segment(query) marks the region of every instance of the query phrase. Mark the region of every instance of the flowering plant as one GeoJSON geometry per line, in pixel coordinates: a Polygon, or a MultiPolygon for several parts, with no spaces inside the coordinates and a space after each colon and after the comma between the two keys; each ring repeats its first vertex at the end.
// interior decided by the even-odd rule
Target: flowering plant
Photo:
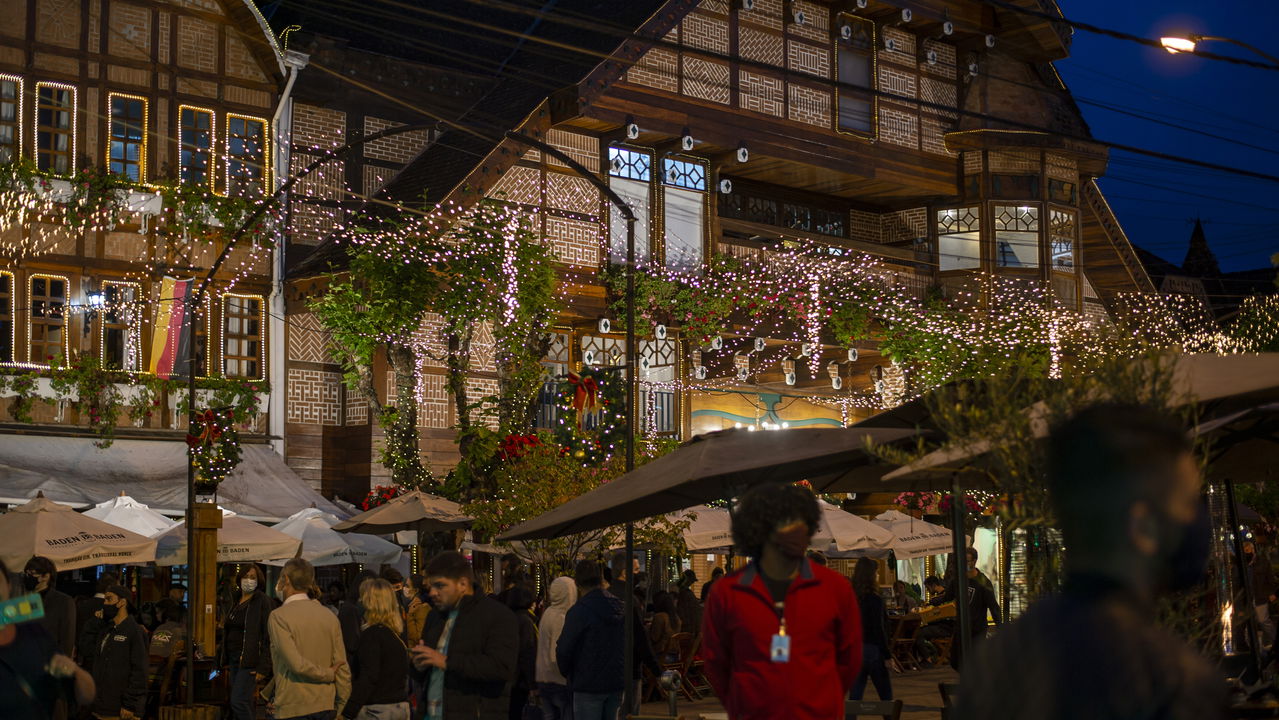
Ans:
{"type": "Polygon", "coordinates": [[[501,461],[513,460],[522,457],[533,448],[543,446],[541,438],[534,432],[526,435],[510,434],[503,439],[497,451],[497,456],[501,461]]]}
{"type": "Polygon", "coordinates": [[[396,484],[397,485],[378,485],[370,490],[360,505],[361,509],[366,511],[384,504],[395,498],[404,494],[409,491],[405,486],[396,484]]]}
{"type": "MultiPolygon", "coordinates": [[[[986,507],[976,498],[966,493],[963,497],[963,509],[967,512],[973,514],[981,514],[986,511],[986,507]]],[[[943,513],[949,513],[952,507],[953,497],[950,493],[941,498],[938,504],[939,510],[943,513]]]]}
{"type": "Polygon", "coordinates": [[[937,493],[929,492],[922,492],[909,491],[900,493],[894,501],[894,504],[907,510],[912,511],[917,511],[923,513],[937,508],[939,498],[937,493]]]}

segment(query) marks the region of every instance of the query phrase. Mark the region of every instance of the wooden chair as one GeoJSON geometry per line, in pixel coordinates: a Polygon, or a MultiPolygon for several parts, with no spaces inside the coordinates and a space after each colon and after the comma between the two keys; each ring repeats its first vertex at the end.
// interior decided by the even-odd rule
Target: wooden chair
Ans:
{"type": "Polygon", "coordinates": [[[701,639],[700,634],[694,636],[690,634],[687,640],[681,641],[680,647],[681,665],[681,678],[688,694],[694,695],[693,699],[699,699],[707,695],[711,694],[712,690],[704,673],[704,663],[696,656],[700,649],[701,639]]]}
{"type": "Polygon", "coordinates": [[[953,637],[941,637],[939,638],[933,638],[931,642],[938,652],[938,665],[948,665],[950,661],[950,654],[952,649],[953,637]]]}
{"type": "Polygon", "coordinates": [[[864,701],[850,700],[846,702],[846,719],[852,719],[862,717],[880,716],[886,720],[899,720],[903,709],[903,701],[899,699],[886,701],[864,701]]]}
{"type": "Polygon", "coordinates": [[[917,616],[911,617],[907,616],[900,619],[897,623],[889,647],[891,659],[903,668],[917,670],[919,666],[914,654],[914,637],[921,624],[921,619],[917,616]]]}
{"type": "Polygon", "coordinates": [[[958,686],[956,683],[938,682],[939,693],[941,697],[942,705],[940,716],[942,720],[947,720],[951,715],[955,699],[958,692],[958,686]]]}

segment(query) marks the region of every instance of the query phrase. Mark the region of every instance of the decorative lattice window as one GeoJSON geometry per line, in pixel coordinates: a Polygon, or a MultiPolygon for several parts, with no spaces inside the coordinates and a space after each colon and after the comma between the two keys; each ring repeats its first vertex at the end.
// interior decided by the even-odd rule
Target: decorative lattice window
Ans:
{"type": "Polygon", "coordinates": [[[59,83],[39,82],[36,86],[37,105],[35,122],[36,154],[37,165],[40,170],[60,174],[68,174],[74,171],[76,146],[75,128],[77,105],[77,88],[59,83]]]}
{"type": "Polygon", "coordinates": [[[182,182],[194,185],[204,185],[211,188],[213,184],[212,157],[215,141],[214,130],[215,116],[213,111],[183,105],[179,109],[180,155],[180,169],[182,182]]]}
{"type": "Polygon", "coordinates": [[[998,267],[1017,268],[1030,268],[1039,266],[1039,238],[1040,208],[1035,205],[995,205],[993,215],[996,263],[998,267]]]}
{"type": "Polygon", "coordinates": [[[558,397],[559,383],[569,370],[571,337],[569,333],[554,332],[550,334],[551,341],[545,358],[542,363],[544,370],[544,379],[538,398],[535,426],[540,429],[554,429],[558,419],[558,397]]]}
{"type": "Polygon", "coordinates": [[[677,269],[691,269],[700,266],[704,259],[707,206],[706,185],[707,171],[705,165],[699,162],[669,157],[663,159],[663,230],[666,267],[677,269]]]}
{"type": "Polygon", "coordinates": [[[142,97],[113,93],[108,98],[108,125],[109,139],[107,151],[108,168],[111,173],[135,182],[145,181],[147,130],[147,100],[142,97]]]}
{"type": "Polygon", "coordinates": [[[229,294],[224,297],[223,316],[223,372],[226,377],[259,380],[264,378],[264,364],[265,302],[261,296],[229,294]]]}
{"type": "Polygon", "coordinates": [[[706,166],[700,162],[670,157],[665,157],[663,161],[663,174],[662,181],[666,185],[697,191],[706,191],[706,166]]]}
{"type": "Polygon", "coordinates": [[[256,197],[266,193],[269,183],[269,173],[267,121],[259,118],[229,114],[227,120],[227,194],[233,196],[256,197]]]}
{"type": "Polygon", "coordinates": [[[1075,273],[1076,265],[1076,215],[1073,211],[1050,209],[1050,262],[1055,271],[1075,273]]]}
{"type": "Polygon", "coordinates": [[[10,162],[21,156],[21,121],[24,96],[23,91],[23,79],[12,75],[0,74],[0,162],[10,162]]]}
{"type": "Polygon", "coordinates": [[[30,314],[28,326],[28,362],[35,364],[53,366],[58,359],[67,357],[67,343],[65,310],[69,283],[66,277],[40,274],[35,274],[30,277],[28,304],[30,314]]]}
{"type": "Polygon", "coordinates": [[[141,285],[135,282],[115,281],[104,281],[102,285],[103,307],[101,312],[100,357],[104,367],[134,372],[141,368],[141,315],[139,304],[141,285]]]}
{"type": "Polygon", "coordinates": [[[609,147],[609,173],[611,177],[623,178],[647,182],[651,180],[652,162],[652,156],[645,152],[622,147],[609,147]]]}
{"type": "Polygon", "coordinates": [[[0,364],[10,364],[14,362],[15,330],[13,298],[14,284],[14,277],[12,273],[0,270],[0,364]]]}
{"type": "Polygon", "coordinates": [[[978,207],[969,207],[945,209],[936,211],[936,226],[938,237],[938,251],[939,269],[943,271],[976,268],[980,266],[981,257],[980,246],[980,211],[978,207]]]}
{"type": "MultiPolygon", "coordinates": [[[[652,157],[650,153],[623,147],[609,147],[609,187],[623,199],[637,218],[634,231],[636,263],[646,263],[650,255],[650,214],[653,203],[652,170],[652,157]]],[[[627,251],[627,220],[615,204],[610,203],[610,225],[609,262],[625,263],[627,251]]]]}
{"type": "Polygon", "coordinates": [[[677,375],[678,342],[670,337],[662,340],[654,339],[639,341],[640,376],[638,405],[640,417],[639,424],[647,435],[667,436],[679,433],[679,394],[674,385],[677,375]]]}
{"type": "Polygon", "coordinates": [[[869,135],[874,133],[875,100],[873,92],[875,88],[875,24],[870,20],[852,15],[840,14],[838,24],[839,34],[836,40],[838,94],[838,126],[840,130],[869,135]]]}

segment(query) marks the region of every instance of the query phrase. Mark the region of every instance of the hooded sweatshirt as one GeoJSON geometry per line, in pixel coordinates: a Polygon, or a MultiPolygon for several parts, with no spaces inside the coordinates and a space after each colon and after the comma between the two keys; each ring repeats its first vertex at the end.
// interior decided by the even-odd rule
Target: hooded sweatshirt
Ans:
{"type": "Polygon", "coordinates": [[[568,680],[559,672],[556,660],[556,647],[562,631],[567,610],[577,601],[577,591],[575,581],[568,577],[558,577],[551,584],[549,590],[549,605],[544,611],[540,622],[536,663],[536,682],[543,683],[566,685],[568,680]]]}

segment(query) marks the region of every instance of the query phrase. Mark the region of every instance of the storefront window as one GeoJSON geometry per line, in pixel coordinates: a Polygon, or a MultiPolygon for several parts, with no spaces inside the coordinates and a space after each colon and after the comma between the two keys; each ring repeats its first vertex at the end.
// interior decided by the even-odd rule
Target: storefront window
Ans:
{"type": "Polygon", "coordinates": [[[994,249],[997,266],[1011,268],[1033,268],[1039,266],[1039,221],[1040,211],[1037,206],[1019,205],[998,205],[994,206],[993,221],[995,245],[994,249]]]}

